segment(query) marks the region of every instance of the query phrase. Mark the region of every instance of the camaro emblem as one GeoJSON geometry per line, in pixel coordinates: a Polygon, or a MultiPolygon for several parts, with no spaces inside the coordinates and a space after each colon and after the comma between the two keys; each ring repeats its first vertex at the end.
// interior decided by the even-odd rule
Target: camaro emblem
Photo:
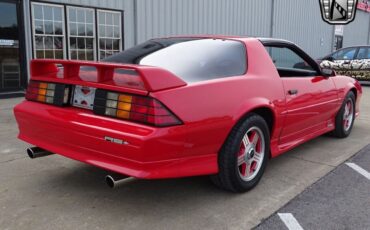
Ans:
{"type": "Polygon", "coordinates": [[[323,20],[330,24],[347,24],[351,22],[355,19],[356,10],[357,8],[357,4],[358,0],[319,0],[320,2],[321,12],[323,20]]]}

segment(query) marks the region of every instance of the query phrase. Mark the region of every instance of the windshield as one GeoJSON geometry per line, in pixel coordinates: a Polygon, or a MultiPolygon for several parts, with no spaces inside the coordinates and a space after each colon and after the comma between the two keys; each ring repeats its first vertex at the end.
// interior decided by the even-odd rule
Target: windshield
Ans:
{"type": "Polygon", "coordinates": [[[151,40],[103,60],[106,62],[137,64],[153,66],[164,68],[189,83],[232,76],[236,76],[243,75],[246,71],[246,52],[245,47],[241,42],[229,40],[213,39],[174,38],[169,39],[159,39],[151,40]]]}

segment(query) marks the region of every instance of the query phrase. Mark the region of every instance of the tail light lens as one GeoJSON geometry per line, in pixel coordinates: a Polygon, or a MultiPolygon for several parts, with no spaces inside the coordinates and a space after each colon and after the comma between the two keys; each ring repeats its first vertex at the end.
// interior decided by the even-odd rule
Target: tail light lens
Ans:
{"type": "MultiPolygon", "coordinates": [[[[93,108],[93,112],[98,115],[102,115],[151,125],[161,127],[179,125],[183,123],[176,116],[159,101],[153,98],[141,96],[111,92],[99,89],[96,89],[93,108]]],[[[62,84],[34,81],[30,81],[26,94],[26,100],[34,101],[61,106],[69,104],[71,91],[71,86],[62,84]]]]}
{"type": "Polygon", "coordinates": [[[170,111],[161,103],[157,100],[153,98],[140,96],[136,96],[127,94],[123,94],[101,90],[98,89],[95,94],[94,109],[95,114],[103,115],[137,122],[162,127],[167,126],[178,125],[182,122],[170,111]]]}
{"type": "Polygon", "coordinates": [[[130,88],[141,90],[146,90],[144,83],[136,71],[132,70],[122,69],[115,69],[114,71],[113,80],[115,83],[117,85],[130,88]]]}
{"type": "Polygon", "coordinates": [[[61,106],[66,104],[68,103],[70,90],[69,86],[61,84],[59,84],[44,82],[30,81],[26,93],[26,98],[27,100],[36,101],[44,103],[57,105],[61,106]]]}

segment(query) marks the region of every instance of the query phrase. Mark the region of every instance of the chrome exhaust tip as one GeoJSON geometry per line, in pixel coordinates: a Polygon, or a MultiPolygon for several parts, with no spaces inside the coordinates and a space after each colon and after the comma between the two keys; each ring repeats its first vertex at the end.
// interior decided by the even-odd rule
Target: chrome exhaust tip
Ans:
{"type": "Polygon", "coordinates": [[[115,188],[119,187],[127,182],[132,180],[133,178],[131,177],[123,176],[120,178],[114,178],[113,176],[109,175],[108,174],[105,178],[105,181],[107,185],[111,188],[115,188]]]}
{"type": "Polygon", "coordinates": [[[46,156],[54,154],[46,150],[42,149],[38,147],[30,147],[29,149],[28,147],[26,151],[28,155],[31,159],[33,159],[46,156]]]}

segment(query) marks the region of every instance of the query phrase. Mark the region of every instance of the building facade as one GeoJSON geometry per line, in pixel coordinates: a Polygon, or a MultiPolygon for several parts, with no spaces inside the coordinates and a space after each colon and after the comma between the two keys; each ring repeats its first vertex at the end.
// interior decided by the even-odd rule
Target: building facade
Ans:
{"type": "Polygon", "coordinates": [[[27,84],[29,69],[29,61],[34,58],[48,58],[78,60],[93,60],[97,61],[152,38],[176,35],[207,34],[218,34],[282,38],[290,40],[296,43],[314,57],[321,57],[342,46],[362,45],[370,44],[370,9],[364,8],[357,10],[356,20],[348,25],[335,27],[324,22],[321,17],[319,0],[163,0],[21,0],[0,0],[0,93],[25,89],[27,84]]]}

